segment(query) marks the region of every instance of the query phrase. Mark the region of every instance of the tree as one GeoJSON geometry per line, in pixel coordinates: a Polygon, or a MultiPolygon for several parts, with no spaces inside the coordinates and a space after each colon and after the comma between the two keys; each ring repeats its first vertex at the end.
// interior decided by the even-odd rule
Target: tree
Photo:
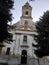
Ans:
{"type": "Polygon", "coordinates": [[[13,7],[13,1],[11,0],[0,0],[0,42],[4,41],[6,39],[10,38],[10,35],[7,28],[8,26],[8,22],[12,20],[12,17],[11,10],[13,7]]]}
{"type": "MultiPolygon", "coordinates": [[[[8,22],[11,22],[12,20],[11,8],[12,10],[13,8],[13,3],[15,3],[11,0],[0,0],[0,44],[3,44],[1,43],[5,40],[10,40],[12,37],[11,33],[8,32],[8,22]]],[[[2,46],[2,45],[0,45],[1,48],[2,46]]]]}
{"type": "Polygon", "coordinates": [[[34,38],[37,43],[35,46],[34,44],[32,45],[38,49],[35,50],[35,54],[39,57],[48,56],[49,54],[49,11],[47,11],[42,15],[44,16],[40,17],[39,22],[38,20],[36,24],[37,34],[39,35],[34,35],[34,38]]]}

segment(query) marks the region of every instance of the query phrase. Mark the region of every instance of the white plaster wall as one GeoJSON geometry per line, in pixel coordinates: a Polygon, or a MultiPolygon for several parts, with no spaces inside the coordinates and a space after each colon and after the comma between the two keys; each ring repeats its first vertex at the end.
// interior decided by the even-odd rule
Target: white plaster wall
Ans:
{"type": "MultiPolygon", "coordinates": [[[[5,51],[6,53],[7,47],[10,47],[12,49],[10,51],[11,54],[19,55],[18,54],[21,55],[22,50],[27,50],[27,54],[28,56],[31,56],[31,57],[34,56],[34,47],[32,47],[32,43],[35,43],[34,39],[33,39],[33,36],[29,35],[29,34],[22,34],[23,32],[21,32],[21,34],[15,34],[15,31],[13,32],[13,40],[15,40],[12,42],[12,44],[7,44],[5,48],[3,48],[5,51]],[[24,37],[24,35],[27,35],[27,43],[24,44],[23,42],[23,37],[24,37]],[[21,45],[28,45],[29,47],[26,48],[26,47],[21,47],[21,45]],[[5,50],[6,49],[6,50],[5,50]]],[[[29,33],[31,33],[29,32],[29,33]]]]}
{"type": "Polygon", "coordinates": [[[32,43],[35,43],[33,37],[27,34],[27,43],[24,44],[23,42],[23,38],[25,34],[23,35],[24,34],[18,35],[16,33],[15,42],[13,42],[13,44],[14,50],[13,50],[16,56],[17,54],[21,55],[22,50],[27,50],[28,55],[32,57],[33,55],[34,57],[34,48],[32,47],[32,43]],[[21,47],[21,45],[28,45],[29,47],[28,48],[24,47],[21,47]]]}
{"type": "Polygon", "coordinates": [[[5,55],[8,47],[9,49],[10,47],[10,54],[11,52],[11,46],[13,45],[9,44],[6,43],[5,47],[2,48],[2,53],[0,53],[5,55]]]}
{"type": "Polygon", "coordinates": [[[14,54],[17,55],[18,54],[19,46],[20,45],[19,40],[20,36],[16,34],[16,36],[14,46],[14,54]]]}
{"type": "Polygon", "coordinates": [[[23,25],[24,27],[25,21],[28,21],[28,25],[30,26],[34,26],[34,24],[32,20],[33,19],[23,18],[20,20],[20,25],[23,25]]]}
{"type": "Polygon", "coordinates": [[[28,50],[29,56],[33,57],[32,56],[34,52],[33,53],[34,50],[32,48],[32,42],[33,42],[32,38],[33,40],[32,36],[28,35],[28,41],[29,49],[28,50]]]}

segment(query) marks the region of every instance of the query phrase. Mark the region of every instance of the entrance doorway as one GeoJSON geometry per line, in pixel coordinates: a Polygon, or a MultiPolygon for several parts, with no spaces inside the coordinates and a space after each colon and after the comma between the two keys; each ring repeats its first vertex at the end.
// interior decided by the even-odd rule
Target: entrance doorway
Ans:
{"type": "Polygon", "coordinates": [[[25,50],[23,50],[21,56],[21,64],[27,64],[27,51],[25,50]]]}

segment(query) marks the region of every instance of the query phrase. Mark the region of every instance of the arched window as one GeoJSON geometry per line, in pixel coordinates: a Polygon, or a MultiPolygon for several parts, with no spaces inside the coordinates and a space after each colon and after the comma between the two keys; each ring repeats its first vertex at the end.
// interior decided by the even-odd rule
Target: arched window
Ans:
{"type": "Polygon", "coordinates": [[[28,25],[28,21],[25,21],[25,25],[28,25]]]}
{"type": "Polygon", "coordinates": [[[24,35],[23,42],[27,42],[27,36],[25,36],[24,35]]]}
{"type": "Polygon", "coordinates": [[[6,53],[6,55],[9,55],[10,51],[10,48],[8,46],[6,53]]]}
{"type": "Polygon", "coordinates": [[[25,14],[28,15],[28,11],[26,11],[25,14]]]}

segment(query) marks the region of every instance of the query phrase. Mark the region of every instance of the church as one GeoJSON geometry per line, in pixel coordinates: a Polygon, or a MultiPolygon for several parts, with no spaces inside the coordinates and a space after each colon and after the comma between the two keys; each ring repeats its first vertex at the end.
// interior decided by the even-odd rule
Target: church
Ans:
{"type": "MultiPolygon", "coordinates": [[[[9,59],[8,57],[9,60],[8,61],[9,65],[40,65],[38,63],[38,59],[34,53],[34,49],[36,49],[31,45],[33,44],[37,44],[34,39],[34,34],[36,34],[37,36],[35,24],[33,21],[32,14],[32,8],[28,2],[27,3],[26,2],[24,6],[22,6],[22,14],[20,18],[20,21],[16,22],[18,23],[13,24],[13,30],[12,28],[10,32],[12,32],[13,36],[13,42],[10,43],[12,44],[6,44],[5,42],[5,47],[3,47],[1,55],[2,54],[4,57],[6,54],[6,58],[8,55],[9,59]]],[[[44,58],[43,57],[43,61],[42,59],[40,60],[41,62],[39,63],[42,63],[43,62],[44,58]]],[[[3,60],[6,61],[6,60],[7,59],[3,60]]],[[[46,65],[45,63],[44,65],[46,65]]],[[[41,64],[42,65],[44,64],[41,64]]]]}

